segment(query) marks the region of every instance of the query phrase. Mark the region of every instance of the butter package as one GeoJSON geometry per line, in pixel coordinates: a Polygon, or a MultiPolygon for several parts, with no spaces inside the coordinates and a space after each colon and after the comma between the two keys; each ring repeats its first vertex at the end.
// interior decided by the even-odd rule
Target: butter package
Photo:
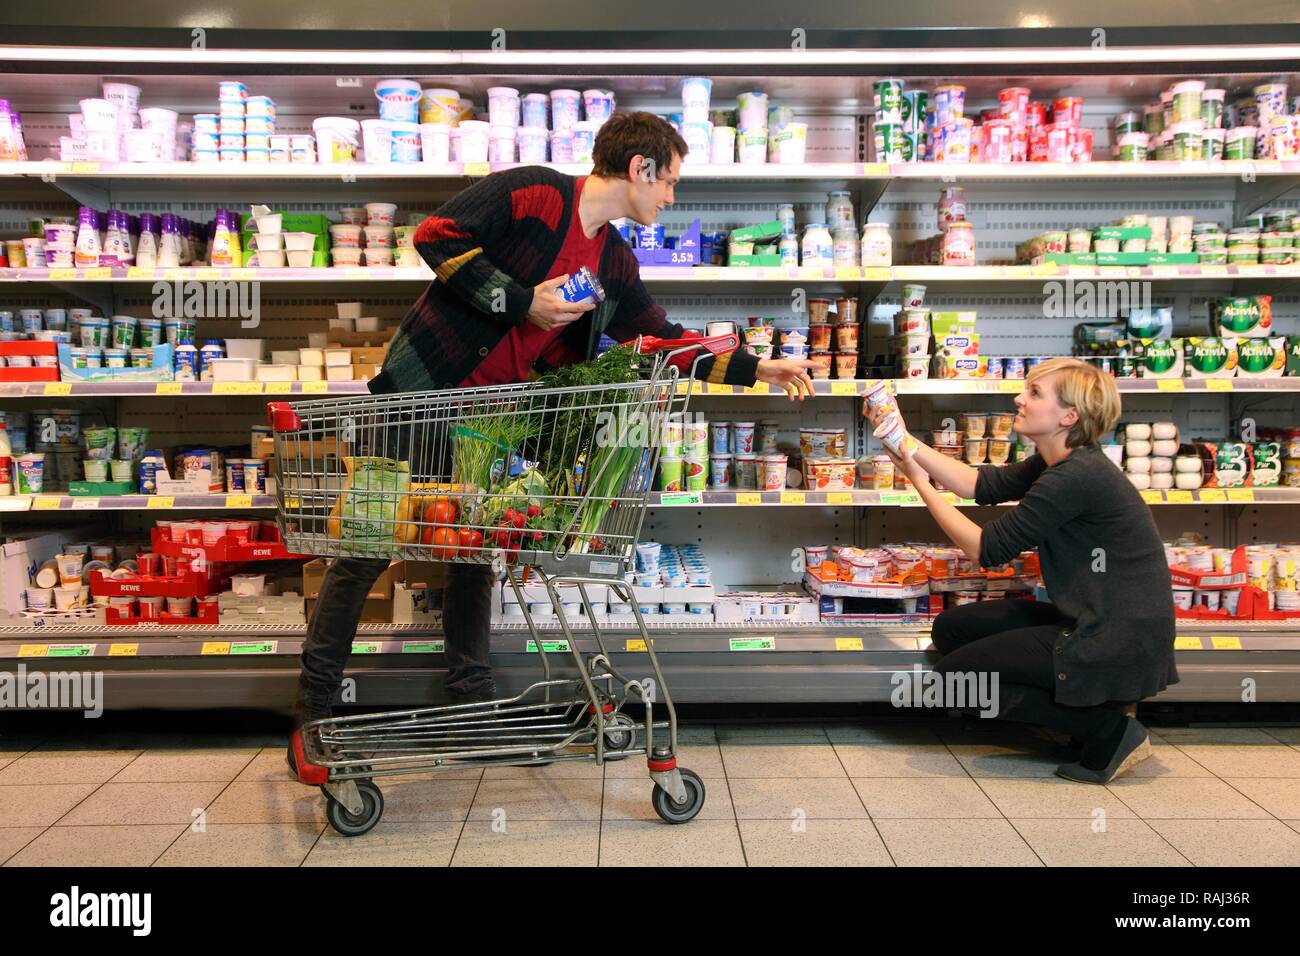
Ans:
{"type": "Polygon", "coordinates": [[[977,313],[973,311],[953,312],[932,312],[930,314],[931,331],[937,340],[950,335],[974,335],[976,331],[976,323],[977,313]]]}
{"type": "Polygon", "coordinates": [[[1237,340],[1237,373],[1238,377],[1261,378],[1272,378],[1281,377],[1286,373],[1288,360],[1285,336],[1264,338],[1246,338],[1237,340]]]}
{"type": "Polygon", "coordinates": [[[1273,331],[1271,294],[1222,298],[1210,304],[1211,332],[1221,337],[1254,338],[1270,336],[1273,331]]]}
{"type": "Polygon", "coordinates": [[[1187,377],[1195,379],[1222,378],[1232,378],[1237,374],[1238,356],[1236,339],[1213,337],[1189,337],[1184,340],[1185,373],[1187,377]]]}
{"type": "Polygon", "coordinates": [[[1139,378],[1182,378],[1184,374],[1184,341],[1180,337],[1171,339],[1143,339],[1134,341],[1134,354],[1139,372],[1139,378]]]}
{"type": "Polygon", "coordinates": [[[969,356],[976,356],[980,354],[980,337],[978,333],[964,334],[934,335],[932,350],[933,355],[946,357],[969,356]]]}
{"type": "Polygon", "coordinates": [[[988,356],[957,356],[934,356],[932,374],[934,378],[949,379],[986,379],[988,369],[988,356]]]}

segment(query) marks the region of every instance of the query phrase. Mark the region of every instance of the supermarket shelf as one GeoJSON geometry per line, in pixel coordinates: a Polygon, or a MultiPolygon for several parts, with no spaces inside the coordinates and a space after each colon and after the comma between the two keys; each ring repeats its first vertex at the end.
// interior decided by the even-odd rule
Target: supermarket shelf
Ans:
{"type": "Polygon", "coordinates": [[[146,495],[96,496],[79,496],[42,494],[34,496],[23,495],[0,498],[0,512],[87,511],[214,510],[226,510],[275,509],[276,497],[269,495],[229,495],[223,494],[168,496],[146,495]]]}
{"type": "MultiPolygon", "coordinates": [[[[1183,392],[1243,392],[1286,393],[1300,392],[1300,376],[1269,379],[1235,378],[1227,379],[1116,379],[1118,390],[1125,393],[1183,392]]],[[[892,379],[897,393],[911,395],[955,395],[1016,394],[1023,391],[1024,379],[907,379],[892,379]]],[[[689,385],[690,394],[701,396],[754,397],[768,395],[785,400],[787,396],[783,390],[761,383],[749,387],[699,382],[694,382],[689,385]]],[[[817,380],[813,382],[815,397],[856,397],[881,380],[875,379],[855,380],[817,380]]],[[[689,387],[682,382],[678,387],[679,394],[685,394],[689,387]]]]}
{"type": "Polygon", "coordinates": [[[213,383],[147,382],[105,382],[85,383],[51,382],[13,383],[0,382],[0,398],[41,397],[93,397],[194,396],[275,395],[342,395],[369,394],[366,381],[344,382],[213,383]]]}
{"type": "MultiPolygon", "coordinates": [[[[1300,162],[1271,160],[1240,161],[1214,160],[1193,162],[1153,161],[1138,163],[1103,161],[1075,164],[1045,163],[833,163],[740,165],[684,164],[681,171],[682,181],[827,180],[918,180],[922,181],[987,180],[1035,182],[1041,180],[1175,180],[1189,178],[1239,179],[1244,173],[1262,177],[1300,175],[1300,162]]],[[[519,163],[317,164],[242,164],[68,162],[51,160],[0,163],[0,176],[59,177],[105,179],[279,181],[341,182],[348,180],[424,180],[475,177],[523,165],[519,163]]],[[[570,175],[590,174],[591,164],[540,164],[570,175]]]]}
{"type": "MultiPolygon", "coordinates": [[[[752,491],[650,492],[649,506],[658,508],[691,507],[781,506],[790,507],[926,507],[916,492],[859,490],[838,492],[815,492],[789,489],[784,491],[766,492],[752,491]]],[[[1144,491],[1139,493],[1147,503],[1153,505],[1300,505],[1300,488],[1204,488],[1197,490],[1144,491]]],[[[945,498],[959,507],[976,507],[975,500],[959,498],[950,493],[944,493],[945,498]]],[[[1008,506],[1015,503],[1006,502],[999,506],[1008,506]]]]}
{"type": "MultiPolygon", "coordinates": [[[[1199,281],[1249,279],[1283,280],[1300,279],[1300,265],[1260,265],[1071,266],[1044,264],[1039,265],[937,266],[898,266],[883,268],[832,267],[802,267],[646,266],[639,271],[643,281],[660,284],[717,283],[860,282],[882,284],[896,282],[985,284],[1015,282],[1034,283],[1053,278],[1091,280],[1199,281]]],[[[282,284],[334,282],[430,282],[434,272],[423,265],[414,268],[364,267],[281,268],[277,269],[198,267],[152,269],[133,267],[64,268],[51,269],[0,268],[0,283],[99,283],[177,281],[253,281],[282,284]]]]}

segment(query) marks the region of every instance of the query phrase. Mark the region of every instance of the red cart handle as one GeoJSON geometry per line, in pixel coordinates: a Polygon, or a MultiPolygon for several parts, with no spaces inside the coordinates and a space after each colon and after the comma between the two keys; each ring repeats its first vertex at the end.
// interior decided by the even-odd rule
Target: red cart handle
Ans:
{"type": "Polygon", "coordinates": [[[268,406],[268,419],[274,432],[291,432],[298,431],[302,425],[301,420],[288,403],[280,402],[270,402],[268,406]]]}
{"type": "Polygon", "coordinates": [[[647,336],[641,337],[636,345],[641,354],[648,354],[668,350],[688,348],[702,348],[715,355],[720,355],[733,351],[739,347],[740,341],[738,334],[733,333],[725,335],[708,337],[697,336],[674,339],[663,339],[647,336]]]}

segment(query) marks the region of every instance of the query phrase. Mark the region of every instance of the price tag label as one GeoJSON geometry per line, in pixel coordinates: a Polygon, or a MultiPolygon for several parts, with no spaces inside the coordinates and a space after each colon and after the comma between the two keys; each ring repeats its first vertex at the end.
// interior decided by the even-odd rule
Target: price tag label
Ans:
{"type": "Polygon", "coordinates": [[[865,280],[873,282],[889,282],[892,278],[892,270],[888,268],[878,267],[869,267],[864,270],[865,280]]]}
{"type": "Polygon", "coordinates": [[[1171,490],[1166,493],[1166,502],[1170,504],[1189,504],[1193,503],[1193,496],[1191,491],[1187,490],[1171,490]]]}
{"type": "Polygon", "coordinates": [[[784,505],[804,505],[806,502],[806,493],[802,492],[782,492],[780,498],[780,503],[784,505]]]}
{"type": "MultiPolygon", "coordinates": [[[[550,641],[542,640],[542,650],[546,653],[553,653],[570,652],[569,642],[565,640],[550,641]]],[[[537,643],[530,639],[526,644],[526,653],[537,653],[537,643]]]]}
{"type": "Polygon", "coordinates": [[[729,638],[729,651],[775,651],[775,637],[768,636],[756,638],[729,638]]]}
{"type": "Polygon", "coordinates": [[[259,276],[259,270],[254,268],[233,268],[230,273],[232,278],[238,280],[256,280],[259,276]]]}
{"type": "Polygon", "coordinates": [[[302,382],[302,393],[326,393],[328,390],[328,382],[302,382]]]}
{"type": "Polygon", "coordinates": [[[1242,650],[1242,646],[1240,638],[1235,636],[1212,636],[1210,638],[1213,649],[1218,650],[1242,650]]]}
{"type": "Polygon", "coordinates": [[[47,656],[52,658],[85,657],[94,656],[96,644],[67,644],[65,645],[50,645],[47,656]]]}
{"type": "Polygon", "coordinates": [[[175,501],[174,496],[149,496],[147,509],[170,509],[174,507],[175,501]]]}
{"type": "Polygon", "coordinates": [[[1161,392],[1185,392],[1185,386],[1182,379],[1161,379],[1157,381],[1157,390],[1161,392]]]}
{"type": "Polygon", "coordinates": [[[288,382],[270,382],[265,384],[265,393],[272,394],[287,394],[292,392],[292,383],[288,382]]]}
{"type": "Polygon", "coordinates": [[[1144,490],[1140,492],[1143,501],[1150,505],[1163,503],[1163,493],[1158,490],[1144,490]]]}
{"type": "Polygon", "coordinates": [[[1014,393],[1018,394],[1024,390],[1024,380],[1005,379],[1000,382],[999,392],[1004,393],[1014,393]]]}
{"type": "Polygon", "coordinates": [[[1050,276],[1058,274],[1059,270],[1058,264],[1052,263],[1040,263],[1032,266],[1032,274],[1036,276],[1050,276]]]}
{"type": "Polygon", "coordinates": [[[1201,489],[1198,494],[1199,500],[1203,503],[1222,503],[1226,501],[1226,496],[1223,489],[1201,489]]]}
{"type": "Polygon", "coordinates": [[[703,492],[691,492],[663,493],[659,502],[664,506],[700,505],[703,500],[703,492]]]}
{"type": "Polygon", "coordinates": [[[1191,636],[1176,636],[1174,645],[1176,650],[1202,650],[1202,642],[1199,637],[1191,636]]]}
{"type": "Polygon", "coordinates": [[[724,384],[706,383],[706,390],[708,394],[713,394],[730,395],[734,394],[734,386],[724,384]]]}
{"type": "Polygon", "coordinates": [[[57,510],[61,508],[62,498],[58,496],[45,496],[32,499],[32,510],[57,510]]]}
{"type": "Polygon", "coordinates": [[[1154,277],[1159,278],[1177,277],[1179,273],[1177,266],[1165,265],[1156,265],[1152,267],[1152,273],[1154,277]]]}
{"type": "Polygon", "coordinates": [[[164,279],[169,281],[187,278],[190,270],[181,268],[169,268],[164,270],[164,279]]]}
{"type": "Polygon", "coordinates": [[[1231,488],[1227,490],[1227,501],[1234,503],[1253,503],[1255,500],[1254,490],[1247,488],[1231,488]]]}
{"type": "Polygon", "coordinates": [[[860,651],[864,650],[863,638],[835,638],[835,647],[836,651],[860,651]]]}
{"type": "Polygon", "coordinates": [[[483,162],[476,162],[472,163],[464,163],[463,170],[464,175],[480,177],[489,175],[491,171],[489,163],[483,162]]]}
{"type": "Polygon", "coordinates": [[[837,380],[831,382],[831,395],[856,396],[858,393],[858,383],[855,381],[841,381],[837,380]]]}
{"type": "Polygon", "coordinates": [[[690,385],[690,395],[699,395],[704,394],[704,383],[697,381],[693,381],[690,385]]]}
{"type": "Polygon", "coordinates": [[[402,644],[402,653],[423,654],[443,653],[445,648],[445,641],[409,641],[402,644]]]}
{"type": "Polygon", "coordinates": [[[379,653],[380,646],[378,642],[354,642],[352,645],[352,654],[375,654],[379,653]]]}
{"type": "Polygon", "coordinates": [[[182,394],[182,383],[178,382],[163,382],[156,385],[155,390],[155,394],[160,395],[177,395],[182,394]]]}
{"type": "Polygon", "coordinates": [[[861,165],[861,175],[865,177],[881,178],[888,177],[890,173],[888,164],[882,163],[866,163],[861,165]]]}
{"type": "Polygon", "coordinates": [[[250,641],[246,642],[233,642],[230,646],[230,655],[258,655],[275,654],[278,645],[278,641],[250,641]]]}
{"type": "Polygon", "coordinates": [[[154,278],[156,272],[155,268],[130,266],[127,270],[127,277],[131,279],[143,279],[148,280],[154,278]]]}
{"type": "Polygon", "coordinates": [[[765,382],[758,382],[751,386],[747,387],[743,390],[748,394],[771,394],[771,388],[769,384],[765,382]]]}
{"type": "Polygon", "coordinates": [[[43,394],[49,396],[66,396],[71,394],[72,390],[72,383],[66,382],[48,382],[44,384],[43,394]]]}
{"type": "Polygon", "coordinates": [[[221,278],[221,270],[217,268],[197,268],[195,271],[195,278],[201,281],[215,280],[221,278]]]}
{"type": "Polygon", "coordinates": [[[637,639],[630,639],[626,641],[625,648],[626,652],[647,652],[647,645],[645,640],[637,639]]]}
{"type": "Polygon", "coordinates": [[[71,162],[71,173],[75,175],[91,175],[98,174],[100,169],[100,164],[97,162],[71,162]]]}
{"type": "Polygon", "coordinates": [[[252,507],[252,495],[226,495],[226,507],[231,509],[248,508],[252,507]]]}
{"type": "Polygon", "coordinates": [[[1233,381],[1230,379],[1206,379],[1205,384],[1207,391],[1222,392],[1233,391],[1233,381]]]}
{"type": "Polygon", "coordinates": [[[1211,264],[1204,264],[1200,266],[1200,273],[1204,276],[1223,276],[1227,274],[1227,267],[1223,265],[1211,264]]]}
{"type": "Polygon", "coordinates": [[[48,650],[48,645],[42,644],[34,645],[28,644],[19,646],[18,658],[42,658],[47,656],[48,650]]]}
{"type": "Polygon", "coordinates": [[[201,649],[201,656],[222,656],[230,654],[231,642],[203,642],[201,649]]]}
{"type": "Polygon", "coordinates": [[[850,492],[831,492],[827,494],[827,503],[833,505],[849,505],[853,504],[853,494],[850,492]]]}
{"type": "Polygon", "coordinates": [[[760,493],[754,492],[738,492],[735,497],[737,505],[750,506],[762,504],[762,498],[760,493]]]}
{"type": "Polygon", "coordinates": [[[49,270],[49,279],[52,281],[74,281],[77,277],[77,270],[70,268],[57,268],[49,270]]]}
{"type": "Polygon", "coordinates": [[[100,499],[97,497],[78,497],[73,500],[72,506],[72,510],[97,510],[100,505],[100,499]]]}
{"type": "Polygon", "coordinates": [[[106,280],[111,278],[111,269],[107,267],[94,267],[85,269],[82,276],[83,280],[106,280]]]}
{"type": "Polygon", "coordinates": [[[250,382],[221,382],[213,384],[213,394],[261,394],[263,390],[262,383],[250,382]]]}
{"type": "Polygon", "coordinates": [[[110,644],[108,656],[113,657],[134,657],[138,656],[139,644],[115,644],[110,644]]]}
{"type": "Polygon", "coordinates": [[[836,267],[834,271],[835,278],[840,281],[847,281],[851,282],[859,280],[861,274],[859,269],[854,267],[836,267]]]}

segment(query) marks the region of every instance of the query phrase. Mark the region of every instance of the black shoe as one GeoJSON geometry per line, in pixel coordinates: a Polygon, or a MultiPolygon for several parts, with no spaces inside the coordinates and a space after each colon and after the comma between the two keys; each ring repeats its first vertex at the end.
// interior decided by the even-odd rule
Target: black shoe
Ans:
{"type": "Polygon", "coordinates": [[[1089,769],[1080,762],[1063,765],[1057,768],[1056,775],[1073,781],[1097,784],[1106,784],[1151,755],[1148,730],[1135,719],[1126,716],[1124,731],[1116,750],[1105,768],[1098,770],[1089,769]]]}
{"type": "Polygon", "coordinates": [[[497,690],[494,682],[488,682],[466,692],[462,692],[448,688],[446,692],[448,703],[452,705],[479,704],[491,702],[499,699],[497,690]]]}

